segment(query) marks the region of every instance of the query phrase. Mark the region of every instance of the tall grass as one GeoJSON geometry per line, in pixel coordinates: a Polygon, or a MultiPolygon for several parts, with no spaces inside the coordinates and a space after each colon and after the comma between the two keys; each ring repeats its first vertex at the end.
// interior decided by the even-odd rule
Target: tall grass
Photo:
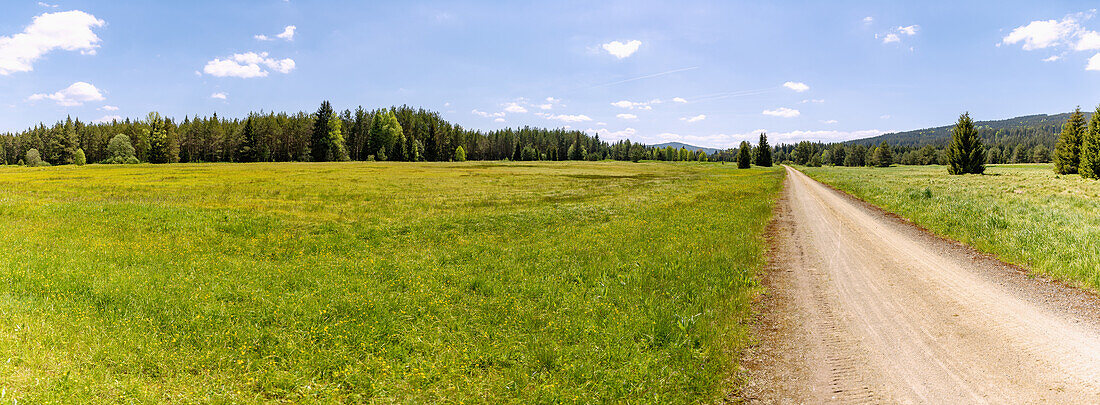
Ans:
{"type": "Polygon", "coordinates": [[[670,403],[707,402],[721,395],[746,336],[747,305],[762,258],[762,231],[780,186],[782,171],[711,164],[640,164],[597,162],[520,164],[491,163],[433,164],[390,163],[110,166],[0,169],[0,401],[77,403],[96,402],[615,402],[670,403]]]}
{"type": "Polygon", "coordinates": [[[806,174],[906,218],[936,233],[962,242],[1009,262],[1021,265],[1040,273],[1096,290],[1100,290],[1100,182],[1083,179],[1078,175],[1060,176],[1055,174],[1050,165],[992,165],[984,175],[949,176],[943,166],[900,166],[888,168],[852,168],[838,167],[804,168],[806,174]]]}

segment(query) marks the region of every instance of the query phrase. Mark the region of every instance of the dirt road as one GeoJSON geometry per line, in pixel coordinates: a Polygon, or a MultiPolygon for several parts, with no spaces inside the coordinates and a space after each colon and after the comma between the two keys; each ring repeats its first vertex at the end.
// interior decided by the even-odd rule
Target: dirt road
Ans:
{"type": "Polygon", "coordinates": [[[769,403],[876,402],[899,403],[1100,403],[1100,311],[1096,296],[1053,283],[1028,277],[1025,273],[952,242],[936,238],[911,225],[819,183],[788,167],[788,181],[773,229],[773,263],[764,280],[768,288],[758,329],[762,342],[746,356],[751,378],[742,399],[769,403]]]}

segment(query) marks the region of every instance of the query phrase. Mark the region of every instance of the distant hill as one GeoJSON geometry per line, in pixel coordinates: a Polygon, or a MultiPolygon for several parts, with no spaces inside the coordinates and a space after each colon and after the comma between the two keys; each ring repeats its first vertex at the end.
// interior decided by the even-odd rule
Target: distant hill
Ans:
{"type": "Polygon", "coordinates": [[[664,148],[670,146],[676,149],[684,148],[691,151],[703,151],[708,154],[712,154],[720,150],[719,149],[713,148],[701,147],[682,143],[678,142],[669,142],[665,143],[657,144],[649,146],[657,148],[664,148]]]}
{"type": "MultiPolygon", "coordinates": [[[[979,135],[989,143],[1010,143],[1043,144],[1052,148],[1063,124],[1071,113],[1062,113],[1053,115],[1041,114],[1024,116],[1000,120],[982,121],[976,121],[975,125],[979,130],[979,135]]],[[[938,147],[946,145],[950,141],[953,124],[939,127],[885,134],[875,137],[853,140],[845,142],[846,144],[870,146],[879,144],[884,140],[893,146],[920,147],[930,145],[938,147]]],[[[1086,123],[1092,114],[1085,112],[1086,123]]]]}

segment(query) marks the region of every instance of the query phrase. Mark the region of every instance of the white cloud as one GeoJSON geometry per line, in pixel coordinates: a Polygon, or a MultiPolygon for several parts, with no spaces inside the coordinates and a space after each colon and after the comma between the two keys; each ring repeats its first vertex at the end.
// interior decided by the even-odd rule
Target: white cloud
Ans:
{"type": "Polygon", "coordinates": [[[616,102],[611,103],[611,105],[616,107],[628,109],[652,110],[652,105],[662,103],[662,100],[658,99],[654,99],[646,102],[632,102],[627,100],[623,100],[616,102]]]}
{"type": "Polygon", "coordinates": [[[66,88],[51,94],[33,94],[27,100],[35,101],[47,99],[55,101],[58,105],[65,106],[79,106],[86,102],[106,100],[95,86],[85,82],[76,82],[66,88]]]}
{"type": "Polygon", "coordinates": [[[109,123],[113,121],[121,121],[122,119],[123,118],[117,115],[106,115],[92,122],[97,123],[109,123]]]}
{"type": "Polygon", "coordinates": [[[1080,30],[1076,17],[1071,15],[1060,21],[1053,20],[1039,21],[1033,21],[1026,25],[1016,28],[1002,39],[1002,44],[1010,45],[1023,42],[1022,49],[1027,50],[1041,49],[1061,44],[1077,34],[1080,30]]]}
{"type": "Polygon", "coordinates": [[[672,99],[673,102],[680,103],[685,103],[689,102],[685,99],[680,97],[676,97],[672,99]]]}
{"type": "Polygon", "coordinates": [[[862,19],[864,20],[861,20],[865,23],[872,23],[873,21],[873,17],[869,16],[866,17],[862,19]]]}
{"type": "Polygon", "coordinates": [[[605,126],[608,124],[604,122],[596,122],[595,125],[600,126],[605,126]]]}
{"type": "Polygon", "coordinates": [[[107,105],[101,106],[103,107],[98,108],[98,110],[107,111],[115,111],[119,110],[119,107],[115,106],[107,105]]]}
{"type": "Polygon", "coordinates": [[[476,115],[487,118],[494,117],[505,117],[505,112],[489,113],[485,112],[475,109],[471,111],[475,115],[476,115]]]}
{"type": "Polygon", "coordinates": [[[1051,62],[1059,60],[1063,57],[1059,55],[1052,55],[1052,56],[1045,58],[1041,61],[1047,62],[1051,62]]]}
{"type": "Polygon", "coordinates": [[[272,41],[276,39],[283,39],[288,41],[292,41],[295,35],[296,27],[297,26],[291,25],[285,27],[284,31],[280,34],[276,34],[274,38],[263,34],[254,35],[255,39],[263,41],[272,41]]]}
{"type": "Polygon", "coordinates": [[[796,92],[803,92],[809,90],[810,87],[804,83],[798,82],[788,81],[783,84],[783,86],[796,92]]]}
{"type": "Polygon", "coordinates": [[[1095,31],[1083,31],[1080,35],[1080,37],[1074,48],[1074,49],[1078,51],[1095,50],[1100,49],[1100,34],[1095,31]]]}
{"type": "Polygon", "coordinates": [[[886,35],[883,39],[883,44],[889,43],[900,42],[900,38],[896,34],[892,33],[886,35]]]}
{"type": "Polygon", "coordinates": [[[47,13],[34,17],[31,24],[21,33],[10,36],[0,37],[0,75],[8,75],[15,72],[33,71],[33,63],[44,55],[56,49],[71,51],[78,51],[86,55],[94,55],[101,39],[93,32],[92,28],[104,26],[106,22],[82,11],[64,11],[66,12],[47,13]]]}
{"type": "Polygon", "coordinates": [[[545,118],[549,120],[555,120],[565,122],[583,122],[592,121],[592,119],[586,115],[581,114],[577,115],[573,115],[563,114],[559,115],[547,113],[535,113],[539,116],[545,118]]]}
{"type": "Polygon", "coordinates": [[[615,115],[617,118],[631,120],[638,118],[635,114],[623,113],[615,115]]]}
{"type": "Polygon", "coordinates": [[[642,43],[637,40],[632,40],[625,43],[617,41],[613,41],[602,45],[602,48],[610,54],[620,59],[622,59],[630,56],[637,51],[642,43]]]}
{"type": "Polygon", "coordinates": [[[525,113],[529,111],[522,106],[514,102],[505,105],[504,111],[511,113],[525,113]]]}
{"type": "Polygon", "coordinates": [[[548,110],[552,109],[554,105],[559,104],[562,100],[552,97],[546,97],[545,99],[546,103],[537,105],[537,107],[543,110],[548,110]]]}
{"type": "Polygon", "coordinates": [[[36,3],[40,6],[48,8],[56,8],[59,6],[56,4],[50,4],[43,2],[39,1],[41,2],[36,3]]]}
{"type": "Polygon", "coordinates": [[[890,119],[892,115],[886,114],[880,116],[880,119],[890,119]]]}
{"type": "Polygon", "coordinates": [[[702,114],[699,115],[691,117],[684,117],[679,119],[685,121],[691,123],[697,122],[706,119],[706,115],[702,114]]]}
{"type": "Polygon", "coordinates": [[[213,93],[210,97],[214,99],[226,100],[227,98],[227,94],[223,92],[215,92],[217,93],[213,93]]]}
{"type": "Polygon", "coordinates": [[[834,124],[838,122],[837,120],[829,119],[831,120],[826,120],[822,121],[822,123],[827,124],[834,124]]]}
{"type": "Polygon", "coordinates": [[[790,118],[797,117],[801,114],[798,110],[784,107],[780,107],[773,110],[764,110],[761,114],[772,116],[786,118],[790,118]]]}
{"type": "Polygon", "coordinates": [[[633,128],[628,128],[618,131],[611,131],[605,128],[597,129],[588,128],[583,132],[589,133],[599,133],[602,139],[610,141],[621,140],[633,137],[638,132],[633,128]]]}
{"type": "Polygon", "coordinates": [[[494,122],[503,123],[505,122],[505,119],[503,118],[496,118],[495,120],[494,118],[494,122]]]}
{"type": "Polygon", "coordinates": [[[269,72],[264,67],[280,73],[287,74],[295,68],[295,61],[288,58],[280,60],[268,57],[268,52],[255,53],[249,52],[234,55],[225,59],[216,58],[205,65],[203,72],[209,75],[217,77],[232,77],[245,78],[266,77],[269,72]]]}
{"type": "Polygon", "coordinates": [[[802,104],[811,103],[823,103],[826,101],[823,99],[805,99],[801,101],[802,104]]]}
{"type": "Polygon", "coordinates": [[[919,25],[912,25],[903,27],[901,26],[897,27],[897,32],[903,34],[910,36],[915,35],[919,29],[919,25]]]}
{"type": "Polygon", "coordinates": [[[1086,70],[1095,71],[1100,70],[1100,52],[1090,58],[1087,63],[1086,70]]]}

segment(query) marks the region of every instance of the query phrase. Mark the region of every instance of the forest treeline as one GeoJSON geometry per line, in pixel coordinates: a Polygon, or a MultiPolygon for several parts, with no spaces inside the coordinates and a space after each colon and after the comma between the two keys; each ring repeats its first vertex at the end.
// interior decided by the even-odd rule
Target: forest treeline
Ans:
{"type": "Polygon", "coordinates": [[[228,118],[216,115],[188,117],[178,121],[152,112],[145,119],[90,123],[71,118],[50,126],[40,125],[21,132],[0,135],[0,164],[38,164],[24,161],[35,157],[43,164],[101,163],[260,162],[367,160],[428,161],[497,160],[530,161],[537,160],[619,160],[624,161],[657,160],[683,161],[687,160],[736,161],[736,150],[719,151],[711,155],[682,148],[655,148],[625,140],[610,143],[582,131],[525,127],[487,131],[472,130],[446,121],[436,112],[404,106],[367,110],[361,107],[338,112],[326,101],[313,113],[294,113],[254,112],[243,118],[228,118]]]}

